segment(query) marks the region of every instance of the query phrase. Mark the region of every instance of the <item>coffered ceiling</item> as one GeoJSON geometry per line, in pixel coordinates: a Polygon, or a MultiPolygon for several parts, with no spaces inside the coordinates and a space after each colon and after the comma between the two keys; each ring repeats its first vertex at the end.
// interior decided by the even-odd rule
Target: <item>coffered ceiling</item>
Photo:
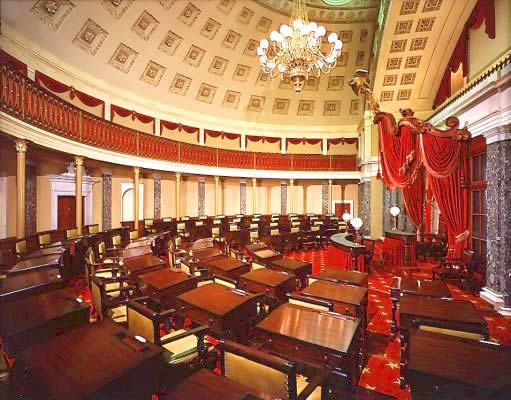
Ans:
{"type": "Polygon", "coordinates": [[[96,85],[135,104],[150,104],[160,111],[171,109],[179,115],[179,110],[243,122],[313,126],[357,126],[363,114],[362,101],[353,94],[347,83],[356,68],[368,68],[379,0],[307,0],[307,12],[312,19],[323,21],[328,31],[336,31],[344,43],[343,52],[336,69],[330,74],[308,81],[302,93],[296,94],[289,82],[271,78],[261,72],[256,52],[259,41],[282,24],[289,22],[290,0],[76,0],[2,0],[1,21],[8,28],[13,40],[24,41],[24,46],[36,52],[41,48],[55,64],[55,70],[66,70],[69,66],[84,80],[90,79],[96,85]]]}

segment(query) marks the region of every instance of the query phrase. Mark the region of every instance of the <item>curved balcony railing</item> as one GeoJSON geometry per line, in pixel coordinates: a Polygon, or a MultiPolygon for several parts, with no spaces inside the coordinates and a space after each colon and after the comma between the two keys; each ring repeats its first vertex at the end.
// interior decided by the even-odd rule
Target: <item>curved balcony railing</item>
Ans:
{"type": "Polygon", "coordinates": [[[159,160],[216,167],[270,170],[297,171],[357,171],[357,155],[304,155],[250,152],[220,149],[185,143],[137,131],[106,120],[82,110],[49,92],[6,64],[0,63],[0,110],[16,118],[59,136],[89,145],[122,153],[159,160]]]}

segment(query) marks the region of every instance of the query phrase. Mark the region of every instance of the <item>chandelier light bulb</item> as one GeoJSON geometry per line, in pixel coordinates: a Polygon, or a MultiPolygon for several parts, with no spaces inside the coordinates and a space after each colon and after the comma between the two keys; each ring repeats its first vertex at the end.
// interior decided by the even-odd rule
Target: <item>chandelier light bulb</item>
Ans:
{"type": "Polygon", "coordinates": [[[267,39],[262,39],[260,42],[260,47],[264,49],[267,49],[269,47],[269,43],[267,39]]]}
{"type": "Polygon", "coordinates": [[[331,33],[330,33],[328,37],[328,41],[329,43],[333,43],[337,41],[338,37],[337,33],[333,32],[331,33]]]}
{"type": "Polygon", "coordinates": [[[282,64],[279,64],[277,68],[278,68],[279,72],[284,73],[286,71],[286,67],[282,64]]]}
{"type": "Polygon", "coordinates": [[[282,24],[279,29],[280,33],[284,36],[287,31],[288,25],[286,24],[282,24]]]}
{"type": "Polygon", "coordinates": [[[318,26],[316,22],[312,22],[308,24],[310,25],[309,26],[311,30],[312,31],[316,31],[318,27],[318,26]]]}
{"type": "Polygon", "coordinates": [[[264,48],[263,50],[261,47],[258,47],[257,50],[257,55],[262,56],[265,54],[264,48]]]}
{"type": "Polygon", "coordinates": [[[316,31],[315,37],[316,36],[318,38],[324,36],[326,33],[326,28],[323,26],[319,26],[316,31]]]}
{"type": "Polygon", "coordinates": [[[300,19],[298,19],[294,21],[293,26],[296,30],[300,30],[303,26],[303,21],[300,19]]]}
{"type": "Polygon", "coordinates": [[[341,50],[343,46],[343,45],[342,41],[338,40],[337,40],[334,45],[334,49],[337,50],[341,50]]]}
{"type": "Polygon", "coordinates": [[[280,33],[276,31],[272,31],[270,35],[270,40],[279,42],[278,38],[281,37],[280,33]]]}

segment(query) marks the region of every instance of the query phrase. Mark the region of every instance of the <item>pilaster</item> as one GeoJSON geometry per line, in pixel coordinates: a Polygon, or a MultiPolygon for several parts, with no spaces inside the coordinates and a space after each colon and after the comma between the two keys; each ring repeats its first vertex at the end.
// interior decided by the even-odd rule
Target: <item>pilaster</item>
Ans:
{"type": "Polygon", "coordinates": [[[103,182],[103,197],[102,228],[103,230],[107,230],[111,229],[112,225],[112,173],[109,169],[102,172],[103,182]]]}

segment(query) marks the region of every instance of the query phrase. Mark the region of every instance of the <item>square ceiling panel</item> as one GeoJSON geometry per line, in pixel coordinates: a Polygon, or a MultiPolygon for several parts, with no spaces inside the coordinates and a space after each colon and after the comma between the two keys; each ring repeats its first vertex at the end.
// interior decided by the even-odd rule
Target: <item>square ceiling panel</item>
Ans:
{"type": "Polygon", "coordinates": [[[347,65],[349,56],[349,53],[344,51],[343,50],[341,54],[338,58],[337,65],[338,66],[342,67],[347,65]]]}
{"type": "Polygon", "coordinates": [[[293,89],[293,85],[291,81],[289,76],[285,75],[284,79],[280,79],[279,86],[280,89],[289,89],[289,90],[293,89]]]}
{"type": "Polygon", "coordinates": [[[168,10],[174,5],[177,0],[159,0],[160,5],[166,9],[167,10],[168,10]]]}
{"type": "Polygon", "coordinates": [[[339,100],[331,100],[329,101],[325,101],[324,103],[323,116],[336,116],[340,115],[341,105],[341,101],[339,100]]]}
{"type": "Polygon", "coordinates": [[[241,93],[235,91],[227,90],[224,97],[222,104],[222,106],[235,109],[238,108],[239,102],[240,101],[241,93]]]}
{"type": "Polygon", "coordinates": [[[209,84],[203,83],[202,83],[197,94],[196,99],[199,101],[204,102],[210,104],[212,103],[216,93],[217,89],[218,88],[209,84]]]}
{"type": "Polygon", "coordinates": [[[426,32],[431,31],[435,20],[435,17],[430,17],[432,18],[427,18],[419,19],[416,29],[416,32],[426,32]]]}
{"type": "Polygon", "coordinates": [[[396,36],[398,34],[406,34],[411,32],[412,24],[413,24],[413,20],[408,20],[406,21],[398,21],[396,25],[395,32],[396,36]]]}
{"type": "Polygon", "coordinates": [[[397,81],[397,74],[392,74],[394,75],[385,75],[384,78],[383,82],[383,86],[392,86],[396,85],[397,81]]]}
{"type": "Polygon", "coordinates": [[[407,57],[405,64],[405,68],[417,68],[420,66],[421,56],[409,56],[411,57],[407,57]]]}
{"type": "Polygon", "coordinates": [[[364,66],[365,62],[365,55],[366,55],[365,51],[358,51],[357,53],[356,66],[364,66]]]}
{"type": "Polygon", "coordinates": [[[137,52],[125,44],[121,43],[116,50],[112,56],[109,61],[109,65],[110,65],[119,70],[125,73],[129,72],[132,66],[138,55],[138,52],[137,52]]]}
{"type": "Polygon", "coordinates": [[[219,10],[225,14],[229,14],[235,5],[236,4],[236,0],[220,0],[219,5],[218,3],[217,9],[219,10]]]}
{"type": "Polygon", "coordinates": [[[179,16],[178,19],[188,27],[192,26],[202,11],[196,6],[190,2],[189,2],[183,10],[179,16]]]}
{"type": "Polygon", "coordinates": [[[134,0],[103,0],[102,3],[103,7],[113,16],[117,19],[120,19],[124,14],[129,7],[130,7],[134,0]]]}
{"type": "Polygon", "coordinates": [[[367,29],[362,29],[360,33],[360,41],[363,42],[367,41],[368,37],[369,37],[369,33],[367,29]]]}
{"type": "Polygon", "coordinates": [[[248,111],[258,112],[262,112],[264,105],[265,101],[265,97],[264,96],[260,96],[252,95],[250,98],[247,108],[248,111]]]}
{"type": "Polygon", "coordinates": [[[346,43],[350,43],[352,41],[353,31],[349,30],[339,31],[339,38],[342,42],[346,43]]]}
{"type": "Polygon", "coordinates": [[[380,101],[384,102],[393,100],[394,91],[392,90],[384,90],[386,91],[382,91],[380,97],[380,101]]]}
{"type": "Polygon", "coordinates": [[[259,43],[258,41],[250,38],[245,48],[244,53],[245,55],[256,56],[257,54],[256,52],[259,45],[259,43]]]}
{"type": "Polygon", "coordinates": [[[151,36],[159,25],[159,21],[147,11],[144,11],[140,16],[132,27],[131,30],[137,34],[138,36],[147,41],[151,36]]]}
{"type": "Polygon", "coordinates": [[[256,26],[256,30],[263,33],[269,32],[270,28],[271,28],[272,20],[268,18],[264,17],[261,17],[258,22],[256,26]]]}
{"type": "Polygon", "coordinates": [[[246,7],[243,7],[238,16],[236,19],[239,23],[246,25],[248,25],[250,22],[254,14],[254,11],[246,7]]]}
{"type": "Polygon", "coordinates": [[[401,52],[405,51],[407,40],[408,39],[402,39],[400,40],[393,40],[391,44],[390,52],[392,53],[401,52]]]}
{"type": "Polygon", "coordinates": [[[224,76],[223,75],[227,66],[229,62],[228,60],[221,57],[215,56],[209,68],[209,72],[220,76],[224,76]]]}
{"type": "Polygon", "coordinates": [[[320,77],[310,76],[309,77],[306,81],[305,81],[303,89],[305,91],[317,91],[319,87],[320,81],[320,77]]]}
{"type": "Polygon", "coordinates": [[[221,26],[221,24],[213,19],[209,18],[201,30],[201,35],[211,40],[214,39],[218,32],[221,26]]]}
{"type": "Polygon", "coordinates": [[[297,113],[298,116],[312,116],[314,112],[315,105],[315,101],[313,100],[300,100],[299,103],[297,113]]]}
{"type": "Polygon", "coordinates": [[[288,99],[276,98],[274,102],[273,109],[273,114],[286,115],[288,114],[290,99],[288,99]]]}
{"type": "Polygon", "coordinates": [[[419,0],[404,0],[401,6],[400,15],[403,15],[412,14],[416,13],[418,8],[419,2],[419,0]]]}
{"type": "Polygon", "coordinates": [[[40,0],[32,7],[31,12],[38,18],[43,22],[49,26],[54,30],[57,31],[62,24],[70,14],[76,6],[71,1],[67,0],[53,0],[55,1],[40,0]]]}
{"type": "Polygon", "coordinates": [[[329,76],[328,86],[327,90],[330,91],[339,91],[343,89],[344,83],[344,76],[340,76],[338,75],[332,76],[333,75],[329,76]]]}
{"type": "Polygon", "coordinates": [[[269,87],[272,79],[270,75],[265,73],[261,70],[260,69],[256,82],[256,86],[258,86],[269,87]]]}
{"type": "Polygon", "coordinates": [[[108,35],[108,32],[104,29],[98,24],[89,18],[82,27],[78,33],[74,38],[73,43],[83,50],[90,54],[94,56],[97,52],[108,35]]]}
{"type": "Polygon", "coordinates": [[[416,76],[416,73],[406,73],[401,76],[401,85],[407,85],[414,84],[416,76]]]}
{"type": "Polygon", "coordinates": [[[351,100],[350,113],[350,115],[358,115],[360,112],[360,100],[356,99],[352,99],[354,100],[351,100]]]}
{"type": "Polygon", "coordinates": [[[192,45],[186,55],[184,59],[184,62],[190,65],[195,67],[199,67],[206,52],[202,49],[194,45],[192,45]]]}
{"type": "Polygon", "coordinates": [[[411,89],[408,89],[404,90],[399,90],[398,93],[397,97],[397,101],[409,100],[411,96],[411,89]]]}
{"type": "Polygon", "coordinates": [[[387,60],[387,64],[386,68],[387,70],[391,70],[400,69],[402,61],[402,57],[393,57],[395,58],[390,58],[387,60]]]}
{"type": "Polygon", "coordinates": [[[190,85],[192,81],[192,79],[181,74],[177,73],[176,74],[173,80],[169,89],[170,92],[181,96],[185,96],[187,93],[190,85]]]}
{"type": "Polygon", "coordinates": [[[424,4],[423,11],[424,12],[428,12],[437,11],[441,8],[442,2],[442,0],[426,0],[424,4]]]}
{"type": "Polygon", "coordinates": [[[236,81],[246,82],[248,78],[251,69],[252,68],[246,65],[238,64],[235,69],[232,79],[236,81]]]}
{"type": "Polygon", "coordinates": [[[428,38],[429,37],[422,37],[420,38],[416,38],[412,39],[410,47],[410,51],[424,50],[426,46],[428,38]]]}
{"type": "Polygon", "coordinates": [[[183,38],[175,33],[171,31],[169,31],[164,37],[158,48],[165,53],[170,55],[174,55],[181,44],[183,40],[183,38]]]}
{"type": "Polygon", "coordinates": [[[151,60],[147,65],[140,79],[141,81],[149,84],[155,87],[159,85],[160,81],[167,68],[151,60]]]}
{"type": "Polygon", "coordinates": [[[222,43],[223,46],[232,50],[235,50],[241,38],[241,35],[235,31],[229,30],[226,35],[222,43]]]}

